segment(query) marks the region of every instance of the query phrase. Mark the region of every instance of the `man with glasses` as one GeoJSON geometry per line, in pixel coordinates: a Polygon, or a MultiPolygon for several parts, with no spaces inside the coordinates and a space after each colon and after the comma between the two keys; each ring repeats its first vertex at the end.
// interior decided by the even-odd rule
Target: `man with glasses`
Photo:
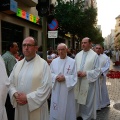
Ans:
{"type": "Polygon", "coordinates": [[[51,89],[51,75],[49,66],[45,60],[44,60],[38,55],[36,53],[38,49],[37,43],[35,39],[32,37],[28,37],[24,39],[22,45],[22,50],[25,58],[17,63],[14,68],[9,78],[10,80],[10,96],[13,107],[15,107],[15,120],[48,120],[48,110],[47,99],[49,96],[51,89]]]}

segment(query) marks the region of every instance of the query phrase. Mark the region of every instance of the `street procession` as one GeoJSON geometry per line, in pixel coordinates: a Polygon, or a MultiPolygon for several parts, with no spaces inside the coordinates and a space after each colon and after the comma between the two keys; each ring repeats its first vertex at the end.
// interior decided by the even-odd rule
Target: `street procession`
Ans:
{"type": "Polygon", "coordinates": [[[0,120],[120,120],[120,12],[119,8],[120,0],[113,1],[105,0],[1,0],[0,5],[0,70],[0,120]]]}

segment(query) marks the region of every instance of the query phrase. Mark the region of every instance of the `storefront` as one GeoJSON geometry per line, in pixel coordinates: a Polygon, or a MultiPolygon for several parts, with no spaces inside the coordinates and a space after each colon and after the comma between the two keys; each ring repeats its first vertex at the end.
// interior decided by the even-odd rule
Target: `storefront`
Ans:
{"type": "MultiPolygon", "coordinates": [[[[33,10],[27,10],[28,6],[25,6],[25,5],[21,3],[17,3],[17,7],[15,11],[11,12],[11,10],[5,10],[7,11],[3,10],[4,11],[0,10],[0,54],[3,54],[6,50],[7,45],[10,41],[14,41],[18,43],[20,49],[21,51],[21,45],[24,38],[28,36],[33,36],[38,42],[39,47],[42,43],[41,36],[41,29],[42,29],[40,25],[38,25],[37,20],[39,19],[37,15],[37,11],[31,7],[29,8],[33,10]],[[22,9],[24,8],[25,10],[22,9]]],[[[14,0],[9,0],[12,1],[14,0]]],[[[15,9],[15,6],[14,7],[15,9]]]]}

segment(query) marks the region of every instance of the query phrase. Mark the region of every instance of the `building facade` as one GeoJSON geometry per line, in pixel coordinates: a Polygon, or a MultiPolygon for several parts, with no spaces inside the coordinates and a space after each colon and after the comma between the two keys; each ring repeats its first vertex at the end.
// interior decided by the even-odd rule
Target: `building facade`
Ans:
{"type": "Polygon", "coordinates": [[[6,2],[0,3],[0,32],[0,54],[3,54],[5,52],[7,45],[10,41],[14,41],[18,43],[20,49],[21,51],[21,45],[24,38],[28,36],[32,36],[38,41],[38,45],[41,45],[42,43],[42,39],[41,41],[42,35],[42,26],[38,24],[38,20],[40,19],[38,15],[38,13],[36,9],[37,0],[6,0],[6,2]]]}
{"type": "Polygon", "coordinates": [[[111,29],[111,33],[106,37],[105,36],[104,46],[105,44],[105,49],[109,49],[113,50],[115,46],[114,40],[115,36],[115,30],[113,29],[111,29]]]}
{"type": "Polygon", "coordinates": [[[115,30],[115,39],[114,40],[115,48],[119,48],[120,50],[120,15],[116,17],[116,21],[115,30]]]}

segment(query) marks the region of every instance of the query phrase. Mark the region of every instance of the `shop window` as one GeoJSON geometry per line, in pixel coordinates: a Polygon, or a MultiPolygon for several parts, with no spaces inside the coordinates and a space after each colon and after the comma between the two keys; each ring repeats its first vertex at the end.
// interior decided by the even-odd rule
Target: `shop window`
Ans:
{"type": "Polygon", "coordinates": [[[30,29],[29,31],[29,35],[33,37],[37,40],[38,38],[38,31],[36,30],[30,29]]]}
{"type": "Polygon", "coordinates": [[[13,41],[18,43],[19,47],[20,52],[22,48],[21,49],[21,45],[23,40],[23,32],[24,28],[15,24],[9,23],[10,22],[1,21],[1,33],[2,47],[2,54],[6,51],[8,43],[10,42],[14,42],[13,41]]]}

